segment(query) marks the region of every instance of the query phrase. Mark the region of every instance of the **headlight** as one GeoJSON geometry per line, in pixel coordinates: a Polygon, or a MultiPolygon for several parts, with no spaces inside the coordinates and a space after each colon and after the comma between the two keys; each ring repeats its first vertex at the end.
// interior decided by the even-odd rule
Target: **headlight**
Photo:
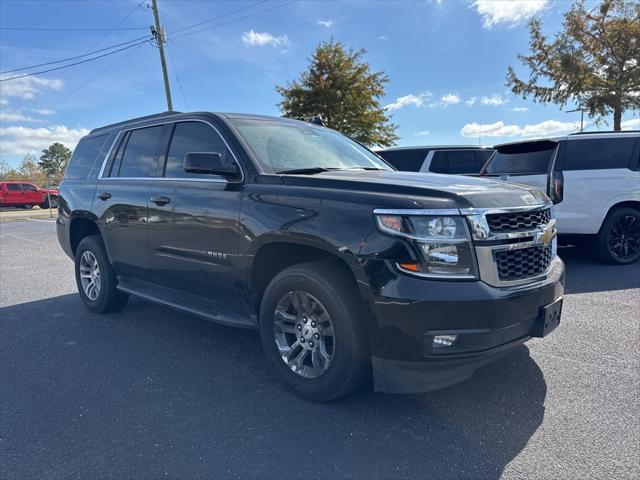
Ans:
{"type": "Polygon", "coordinates": [[[464,217],[457,215],[424,215],[404,214],[400,211],[391,213],[376,211],[376,219],[378,227],[383,232],[408,239],[415,245],[419,258],[418,262],[397,264],[398,268],[404,271],[422,276],[444,278],[469,279],[476,279],[475,262],[469,232],[464,217]]]}

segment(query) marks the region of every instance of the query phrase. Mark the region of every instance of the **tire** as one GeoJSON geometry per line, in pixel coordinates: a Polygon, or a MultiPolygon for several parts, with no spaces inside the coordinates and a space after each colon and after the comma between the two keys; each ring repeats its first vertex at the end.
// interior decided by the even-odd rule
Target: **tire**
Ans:
{"type": "Polygon", "coordinates": [[[38,206],[42,209],[49,209],[50,207],[55,209],[58,205],[57,204],[57,200],[55,196],[51,196],[50,199],[52,201],[49,201],[49,197],[45,197],[44,202],[38,206]]]}
{"type": "Polygon", "coordinates": [[[302,398],[320,402],[330,401],[350,393],[362,386],[370,371],[370,357],[361,301],[353,283],[339,267],[321,262],[310,262],[286,268],[270,282],[264,293],[260,310],[260,334],[264,350],[271,368],[288,389],[302,398]],[[301,356],[293,354],[304,347],[300,342],[303,333],[308,335],[306,346],[316,347],[305,355],[303,365],[295,369],[292,365],[301,356]],[[290,356],[291,364],[287,365],[281,344],[294,343],[299,344],[290,356]],[[284,317],[276,316],[276,307],[286,313],[288,333],[276,330],[284,317]],[[301,298],[308,299],[307,309],[302,309],[305,313],[298,311],[295,306],[305,302],[301,298]],[[316,333],[309,332],[311,325],[316,333]],[[321,339],[312,344],[313,339],[321,339]],[[314,320],[318,320],[317,329],[314,320]],[[332,331],[333,337],[328,335],[332,331]]]}
{"type": "Polygon", "coordinates": [[[107,313],[121,309],[127,303],[129,295],[117,290],[117,281],[113,270],[108,260],[101,237],[96,234],[83,238],[77,248],[75,255],[75,272],[77,285],[80,296],[87,309],[94,313],[107,313]],[[83,280],[97,284],[97,289],[89,288],[87,293],[83,280]],[[95,270],[86,267],[97,264],[98,272],[95,276],[95,270]],[[87,274],[94,276],[92,278],[84,279],[80,277],[87,274]]]}
{"type": "Polygon", "coordinates": [[[593,246],[596,256],[605,263],[621,265],[630,264],[636,261],[640,258],[640,211],[634,208],[624,207],[615,210],[608,214],[599,231],[593,246]]]}

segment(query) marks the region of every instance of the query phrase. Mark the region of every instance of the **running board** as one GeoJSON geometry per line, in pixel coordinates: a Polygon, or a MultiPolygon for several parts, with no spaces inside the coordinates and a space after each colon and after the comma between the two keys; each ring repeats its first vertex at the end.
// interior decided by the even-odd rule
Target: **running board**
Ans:
{"type": "Polygon", "coordinates": [[[125,293],[133,295],[155,303],[164,305],[183,312],[198,316],[219,324],[244,328],[255,329],[257,326],[246,313],[233,309],[197,295],[154,284],[141,280],[118,276],[118,282],[117,289],[125,293]]]}

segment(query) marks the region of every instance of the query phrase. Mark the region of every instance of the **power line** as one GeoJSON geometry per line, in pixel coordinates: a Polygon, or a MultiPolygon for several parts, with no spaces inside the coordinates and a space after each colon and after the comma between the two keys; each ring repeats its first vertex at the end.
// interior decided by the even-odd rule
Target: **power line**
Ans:
{"type": "Polygon", "coordinates": [[[225,25],[241,20],[255,16],[260,14],[265,13],[296,3],[301,0],[294,0],[278,5],[262,10],[239,17],[234,19],[209,26],[189,32],[184,33],[180,35],[173,37],[173,40],[196,34],[209,29],[225,25]]]}
{"type": "Polygon", "coordinates": [[[76,62],[58,67],[53,68],[25,74],[7,78],[1,78],[0,82],[4,82],[17,79],[22,78],[28,77],[59,70],[67,68],[85,63],[105,57],[137,46],[150,41],[149,39],[142,40],[144,41],[127,46],[121,48],[98,56],[76,62]]]}
{"type": "Polygon", "coordinates": [[[5,74],[24,70],[28,70],[44,66],[62,63],[93,55],[102,52],[116,48],[121,46],[130,44],[144,39],[148,39],[150,37],[146,34],[145,36],[139,37],[126,42],[124,42],[80,55],[59,60],[23,67],[18,68],[4,71],[0,72],[0,74],[5,74]]]}
{"type": "Polygon", "coordinates": [[[61,102],[76,93],[90,83],[101,76],[115,66],[134,53],[140,48],[142,47],[142,43],[120,57],[105,68],[101,70],[93,76],[88,79],[77,87],[56,100],[56,101],[46,106],[45,108],[50,109],[56,106],[61,102]]]}
{"type": "Polygon", "coordinates": [[[261,0],[246,6],[240,8],[212,18],[175,30],[168,33],[172,34],[179,33],[190,29],[199,26],[209,23],[242,11],[246,10],[262,3],[266,0],[261,0]]]}
{"type": "Polygon", "coordinates": [[[87,51],[91,51],[106,39],[114,30],[122,25],[134,13],[139,10],[143,10],[142,5],[145,0],[140,1],[142,2],[136,4],[132,10],[119,22],[104,35],[87,49],[87,51]]]}
{"type": "Polygon", "coordinates": [[[175,75],[177,83],[178,84],[182,99],[187,111],[190,110],[181,82],[179,76],[178,72],[176,67],[171,53],[171,49],[166,48],[171,65],[171,66],[175,75]]]}
{"type": "Polygon", "coordinates": [[[116,30],[119,31],[132,31],[147,30],[149,27],[134,27],[112,28],[84,28],[62,27],[0,27],[0,30],[13,31],[66,31],[89,32],[112,31],[116,30]]]}

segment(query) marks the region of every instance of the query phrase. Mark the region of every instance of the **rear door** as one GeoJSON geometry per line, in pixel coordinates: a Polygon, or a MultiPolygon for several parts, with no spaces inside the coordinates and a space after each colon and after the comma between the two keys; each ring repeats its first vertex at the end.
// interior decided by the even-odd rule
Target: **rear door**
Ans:
{"type": "Polygon", "coordinates": [[[122,132],[106,164],[102,175],[98,180],[96,188],[96,197],[93,202],[93,211],[98,215],[107,251],[117,274],[142,279],[148,278],[149,260],[147,238],[147,227],[148,219],[147,202],[151,183],[161,176],[158,158],[163,129],[163,125],[156,125],[122,132]]]}
{"type": "Polygon", "coordinates": [[[599,135],[591,137],[579,135],[568,137],[563,155],[559,159],[557,169],[562,171],[564,179],[563,200],[555,207],[562,233],[589,234],[596,234],[610,207],[618,202],[637,198],[640,194],[640,172],[630,170],[629,165],[639,137],[635,134],[618,133],[615,137],[599,135]]]}
{"type": "Polygon", "coordinates": [[[37,189],[34,185],[27,183],[22,183],[21,185],[23,193],[23,201],[25,204],[29,204],[33,205],[42,203],[44,199],[43,193],[37,189]]]}
{"type": "Polygon", "coordinates": [[[514,144],[510,144],[496,147],[496,152],[485,165],[480,175],[500,178],[506,181],[533,186],[546,193],[547,189],[548,178],[558,146],[558,142],[547,140],[525,142],[514,144]]]}

